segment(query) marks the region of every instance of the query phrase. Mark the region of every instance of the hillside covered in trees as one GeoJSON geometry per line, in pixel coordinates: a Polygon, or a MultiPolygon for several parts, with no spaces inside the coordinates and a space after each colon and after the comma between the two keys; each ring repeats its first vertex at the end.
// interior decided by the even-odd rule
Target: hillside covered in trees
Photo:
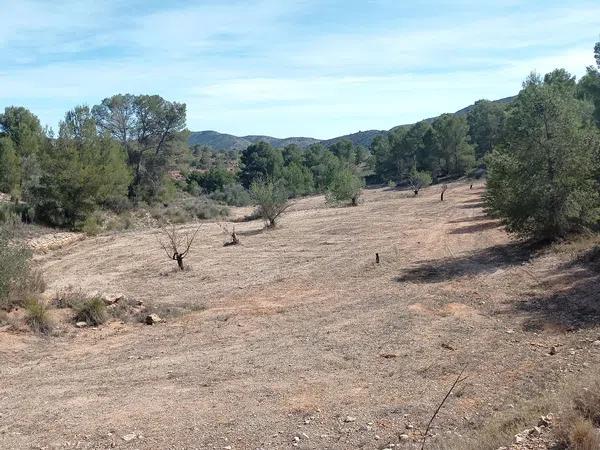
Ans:
{"type": "MultiPolygon", "coordinates": [[[[370,147],[373,141],[376,137],[401,128],[406,128],[411,126],[411,124],[405,124],[394,127],[390,130],[373,130],[361,131],[346,135],[324,140],[306,137],[293,137],[280,139],[268,136],[246,136],[240,137],[215,131],[207,131],[191,132],[188,140],[189,146],[207,146],[214,150],[241,150],[254,143],[261,141],[266,142],[276,147],[283,147],[293,144],[303,148],[310,146],[311,144],[320,143],[325,146],[329,146],[341,141],[347,140],[356,146],[370,147]]],[[[454,115],[461,116],[465,116],[476,106],[473,104],[455,112],[454,115]]],[[[513,97],[509,97],[493,101],[493,103],[508,104],[515,98],[513,97]]],[[[430,123],[433,122],[436,118],[434,117],[423,120],[430,123]]]]}
{"type": "MultiPolygon", "coordinates": [[[[228,137],[230,151],[218,151],[205,144],[187,145],[194,136],[186,128],[186,104],[168,101],[157,95],[114,95],[93,106],[77,106],[67,112],[57,131],[42,127],[34,113],[19,106],[8,106],[0,116],[0,191],[11,196],[12,202],[1,207],[4,220],[12,214],[24,220],[80,230],[102,209],[118,214],[141,205],[166,205],[184,198],[189,215],[202,218],[227,211],[217,205],[246,205],[252,203],[252,188],[275,185],[277,194],[291,198],[325,192],[330,199],[356,204],[359,189],[366,182],[410,187],[416,196],[421,187],[466,176],[477,178],[489,173],[487,199],[489,212],[503,218],[510,231],[548,239],[573,231],[596,227],[600,216],[599,177],[600,72],[597,67],[587,67],[587,74],[579,80],[561,68],[542,76],[531,73],[518,96],[496,101],[480,100],[463,110],[383,132],[365,132],[326,142],[302,137],[279,140],[262,136],[228,137]]],[[[218,143],[223,135],[205,132],[206,142],[218,143]]],[[[600,45],[594,48],[600,66],[600,45]]]]}

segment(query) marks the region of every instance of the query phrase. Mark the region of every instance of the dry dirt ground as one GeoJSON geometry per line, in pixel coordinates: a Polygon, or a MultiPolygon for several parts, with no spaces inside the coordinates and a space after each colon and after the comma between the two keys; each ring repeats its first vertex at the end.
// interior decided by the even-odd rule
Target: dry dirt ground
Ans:
{"type": "Polygon", "coordinates": [[[389,189],[367,190],[362,204],[354,208],[327,208],[321,196],[301,200],[283,217],[278,229],[261,232],[261,221],[235,224],[243,245],[223,248],[225,237],[216,223],[204,223],[188,260],[190,271],[176,272],[157,243],[157,230],[139,231],[91,238],[36,257],[53,291],[73,286],[89,291],[120,292],[132,298],[189,311],[155,326],[112,322],[98,328],[78,329],[68,324],[58,337],[45,338],[0,330],[0,448],[279,449],[350,449],[415,448],[428,419],[464,365],[468,379],[448,400],[431,430],[440,441],[476,433],[491,417],[559,384],[567,376],[600,368],[600,347],[591,344],[600,337],[600,315],[594,286],[598,287],[598,275],[578,265],[566,265],[564,253],[533,253],[508,236],[498,224],[484,215],[481,200],[484,185],[451,184],[442,204],[436,186],[423,190],[417,198],[389,189]],[[410,437],[400,442],[399,433],[410,437]],[[375,265],[375,252],[382,262],[375,265]]]}

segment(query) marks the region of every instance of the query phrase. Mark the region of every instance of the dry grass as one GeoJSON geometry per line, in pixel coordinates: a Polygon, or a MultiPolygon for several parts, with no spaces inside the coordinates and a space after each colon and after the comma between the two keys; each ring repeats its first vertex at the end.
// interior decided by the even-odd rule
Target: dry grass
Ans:
{"type": "Polygon", "coordinates": [[[107,312],[106,306],[102,298],[94,297],[82,301],[81,303],[75,306],[75,315],[74,320],[77,322],[85,322],[89,325],[96,326],[103,324],[108,320],[109,316],[107,312]]]}
{"type": "Polygon", "coordinates": [[[35,332],[39,334],[46,335],[50,334],[54,328],[54,324],[47,307],[45,303],[37,299],[30,299],[25,306],[26,313],[25,320],[28,326],[35,332]]]}
{"type": "Polygon", "coordinates": [[[202,312],[177,316],[156,328],[113,321],[95,330],[70,330],[44,347],[31,345],[26,337],[11,335],[0,341],[4,370],[12,375],[3,380],[3,408],[11,412],[4,427],[22,434],[3,434],[6,448],[44,447],[58,441],[72,442],[87,434],[91,449],[123,445],[120,436],[134,431],[144,436],[137,448],[290,448],[294,436],[300,436],[299,449],[379,449],[390,443],[399,444],[398,435],[410,421],[414,428],[407,432],[415,444],[435,409],[465,363],[469,362],[468,384],[449,398],[431,430],[447,448],[495,449],[510,442],[514,434],[535,425],[539,416],[553,411],[552,392],[589,364],[589,370],[600,368],[600,353],[591,351],[591,342],[598,337],[600,319],[595,316],[593,275],[579,266],[567,267],[565,253],[523,251],[480,207],[481,186],[451,184],[442,203],[436,186],[408,199],[399,191],[365,190],[364,203],[355,208],[328,208],[323,197],[299,199],[282,218],[277,229],[265,231],[260,220],[235,224],[244,245],[223,247],[221,227],[207,223],[188,258],[195,270],[160,276],[166,264],[154,229],[97,237],[38,258],[53,292],[74,284],[85,291],[121,292],[163,315],[204,308],[202,312]],[[589,279],[573,296],[572,288],[584,275],[589,279]],[[464,436],[455,447],[449,437],[456,432],[464,436]],[[357,417],[355,422],[343,422],[346,416],[357,417]],[[550,399],[536,400],[545,391],[550,399]]]}

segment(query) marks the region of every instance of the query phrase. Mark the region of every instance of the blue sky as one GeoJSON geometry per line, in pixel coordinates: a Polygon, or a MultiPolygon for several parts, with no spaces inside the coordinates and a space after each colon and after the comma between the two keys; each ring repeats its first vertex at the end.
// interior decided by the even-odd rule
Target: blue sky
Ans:
{"type": "Polygon", "coordinates": [[[66,111],[78,104],[92,105],[115,93],[155,94],[187,104],[188,126],[193,131],[210,129],[239,135],[256,134],[326,138],[367,129],[386,129],[464,107],[479,98],[494,99],[516,94],[524,77],[532,70],[544,73],[561,66],[579,76],[593,63],[593,44],[600,39],[600,1],[480,1],[326,0],[166,1],[150,0],[58,1],[0,0],[0,107],[23,104],[37,114],[43,123],[55,128],[66,111]]]}

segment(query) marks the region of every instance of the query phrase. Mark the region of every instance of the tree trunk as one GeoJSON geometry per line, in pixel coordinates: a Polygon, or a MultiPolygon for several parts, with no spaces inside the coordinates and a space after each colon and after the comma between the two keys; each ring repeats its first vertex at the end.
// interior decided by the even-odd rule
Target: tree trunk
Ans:
{"type": "Polygon", "coordinates": [[[444,197],[444,192],[441,192],[441,200],[443,203],[444,197]]]}
{"type": "Polygon", "coordinates": [[[356,206],[358,205],[357,201],[357,197],[355,196],[356,197],[352,197],[352,206],[356,206]]]}
{"type": "Polygon", "coordinates": [[[182,272],[184,270],[183,259],[183,257],[181,255],[177,254],[176,256],[176,260],[179,268],[182,272]]]}
{"type": "Polygon", "coordinates": [[[419,190],[414,190],[414,195],[417,196],[419,192],[419,190]]]}

